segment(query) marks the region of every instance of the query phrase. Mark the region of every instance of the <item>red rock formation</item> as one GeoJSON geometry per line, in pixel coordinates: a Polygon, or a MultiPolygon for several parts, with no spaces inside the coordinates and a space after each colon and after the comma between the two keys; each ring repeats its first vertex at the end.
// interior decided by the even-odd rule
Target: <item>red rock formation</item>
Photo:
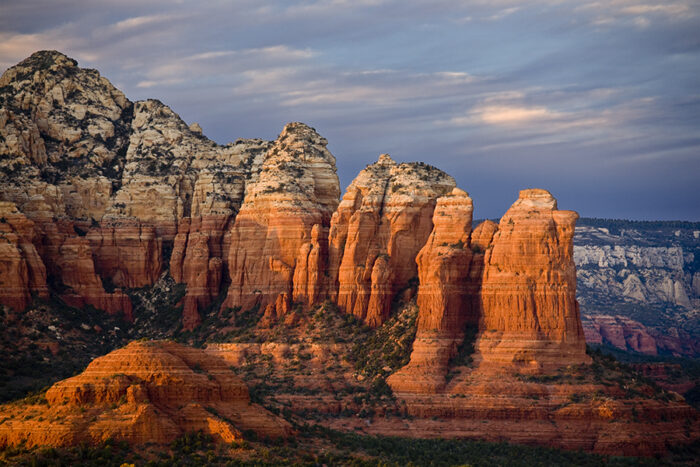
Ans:
{"type": "Polygon", "coordinates": [[[132,306],[128,296],[119,290],[112,293],[106,292],[100,278],[96,272],[90,244],[85,236],[77,235],[73,222],[66,220],[53,220],[47,219],[38,224],[41,228],[43,241],[41,255],[47,267],[47,271],[60,288],[59,292],[62,299],[70,306],[79,307],[90,305],[111,314],[123,313],[126,319],[132,320],[132,306]]]}
{"type": "Polygon", "coordinates": [[[610,345],[624,351],[632,351],[649,355],[656,355],[661,351],[673,353],[678,356],[683,355],[693,355],[697,353],[699,347],[696,339],[686,333],[672,329],[670,333],[664,333],[657,329],[647,327],[636,321],[624,316],[594,315],[586,318],[583,322],[583,327],[587,343],[610,345]]]}
{"type": "Polygon", "coordinates": [[[473,207],[471,198],[462,190],[455,188],[450,195],[438,198],[433,217],[434,228],[427,242],[417,256],[419,283],[417,302],[419,309],[417,331],[409,364],[387,380],[396,392],[436,392],[444,387],[449,361],[464,338],[464,329],[467,322],[476,323],[478,318],[473,312],[469,295],[468,280],[472,255],[469,243],[473,207]]]}
{"type": "Polygon", "coordinates": [[[433,227],[432,222],[433,211],[438,197],[450,192],[455,187],[453,178],[426,164],[397,164],[387,155],[382,155],[377,163],[369,166],[359,174],[349,187],[332,219],[329,237],[329,288],[331,296],[342,310],[353,314],[371,326],[378,326],[388,319],[392,297],[418,274],[414,258],[425,243],[433,227]]]}
{"type": "Polygon", "coordinates": [[[162,263],[161,256],[161,239],[156,236],[155,230],[152,226],[144,225],[136,219],[108,219],[103,221],[100,227],[90,230],[87,236],[95,261],[95,269],[102,277],[110,279],[117,286],[127,288],[137,288],[152,284],[160,275],[162,263]]]}
{"type": "Polygon", "coordinates": [[[183,219],[180,223],[174,245],[170,263],[170,272],[176,282],[187,283],[187,293],[184,299],[183,318],[183,328],[190,331],[201,322],[199,311],[209,306],[218,294],[222,284],[223,269],[224,265],[222,257],[224,231],[229,223],[230,216],[223,216],[212,216],[183,219]]]}
{"type": "Polygon", "coordinates": [[[188,432],[200,430],[210,434],[218,441],[229,442],[242,439],[241,431],[252,430],[261,436],[284,437],[291,434],[291,427],[286,421],[274,416],[261,407],[251,403],[247,388],[225,360],[208,354],[201,350],[182,346],[173,342],[133,342],[126,347],[94,360],[82,374],[54,384],[46,393],[47,405],[8,405],[1,407],[4,417],[0,429],[0,448],[19,444],[24,439],[28,448],[39,445],[68,446],[83,442],[96,443],[112,438],[138,444],[152,443],[165,444],[188,432]]]}
{"type": "Polygon", "coordinates": [[[585,341],[575,297],[576,277],[572,253],[575,221],[579,217],[574,211],[557,211],[556,201],[547,190],[532,189],[521,191],[519,198],[500,220],[499,227],[485,253],[483,278],[480,291],[481,313],[480,334],[476,346],[477,350],[475,360],[488,365],[514,365],[524,370],[535,370],[591,362],[585,351],[585,341]]]}
{"type": "Polygon", "coordinates": [[[287,125],[272,148],[266,154],[260,173],[246,188],[245,198],[232,229],[228,266],[231,283],[224,306],[248,309],[258,303],[269,317],[286,313],[291,307],[292,299],[308,303],[313,302],[323,286],[318,265],[325,263],[320,245],[326,242],[325,233],[332,213],[338,203],[339,189],[335,166],[335,159],[325,147],[327,142],[312,129],[302,124],[294,123],[287,125]],[[296,272],[298,260],[300,271],[296,272]]]}
{"type": "Polygon", "coordinates": [[[0,202],[0,305],[5,305],[18,311],[24,310],[31,303],[31,294],[35,293],[42,298],[48,298],[45,267],[33,244],[36,236],[33,223],[18,211],[14,203],[0,202]]]}

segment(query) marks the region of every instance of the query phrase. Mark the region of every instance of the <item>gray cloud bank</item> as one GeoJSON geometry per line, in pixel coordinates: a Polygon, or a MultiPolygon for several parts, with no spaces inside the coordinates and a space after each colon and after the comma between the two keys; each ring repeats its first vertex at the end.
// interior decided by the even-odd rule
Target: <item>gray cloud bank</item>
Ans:
{"type": "Polygon", "coordinates": [[[586,216],[644,219],[700,219],[700,2],[689,0],[526,1],[504,0],[422,1],[414,0],[236,1],[28,0],[0,3],[0,71],[40,49],[57,49],[78,60],[81,66],[97,68],[133,100],[155,97],[169,105],[188,122],[198,121],[208,136],[222,143],[241,137],[274,138],[286,121],[305,121],[329,139],[331,151],[336,155],[342,184],[347,185],[360,169],[386,151],[399,161],[425,161],[450,173],[475,198],[476,217],[499,217],[517,196],[518,189],[535,186],[549,189],[559,198],[561,208],[574,209],[586,216]]]}

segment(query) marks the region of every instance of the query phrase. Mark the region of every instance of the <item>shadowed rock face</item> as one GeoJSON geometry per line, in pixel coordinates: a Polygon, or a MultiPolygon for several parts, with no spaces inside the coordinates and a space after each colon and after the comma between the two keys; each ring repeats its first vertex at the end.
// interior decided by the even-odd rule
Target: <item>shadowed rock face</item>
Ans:
{"type": "Polygon", "coordinates": [[[454,179],[443,172],[425,164],[397,164],[387,155],[382,155],[378,162],[369,166],[359,174],[349,187],[331,221],[329,244],[329,287],[330,295],[342,310],[353,314],[375,328],[388,318],[391,301],[395,293],[408,285],[409,280],[417,276],[416,256],[425,243],[432,229],[432,218],[437,198],[451,191],[455,186],[454,179]]]}
{"type": "Polygon", "coordinates": [[[231,369],[229,363],[202,350],[190,348],[171,342],[133,342],[126,347],[94,360],[83,373],[55,384],[46,393],[46,405],[9,405],[1,407],[6,420],[0,426],[0,447],[17,444],[24,438],[28,447],[40,445],[64,446],[75,445],[82,442],[97,443],[111,438],[124,440],[137,444],[151,443],[165,444],[188,432],[200,430],[210,434],[219,441],[228,442],[242,439],[241,431],[252,430],[262,436],[285,437],[292,433],[290,425],[261,407],[251,403],[247,388],[231,369]],[[29,412],[42,414],[35,417],[25,417],[29,412]]]}
{"type": "Polygon", "coordinates": [[[36,234],[33,223],[18,211],[14,203],[0,202],[0,303],[15,309],[21,310],[27,307],[31,299],[31,293],[36,293],[43,298],[48,298],[48,292],[45,267],[33,244],[36,234]]]}

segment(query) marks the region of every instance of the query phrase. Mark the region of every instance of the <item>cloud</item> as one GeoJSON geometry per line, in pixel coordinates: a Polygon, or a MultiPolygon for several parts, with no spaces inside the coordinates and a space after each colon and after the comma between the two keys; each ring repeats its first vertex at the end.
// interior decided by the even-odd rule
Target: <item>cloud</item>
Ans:
{"type": "Polygon", "coordinates": [[[609,0],[607,1],[593,1],[585,2],[574,8],[575,12],[589,13],[593,15],[591,22],[597,26],[612,26],[627,23],[645,29],[655,22],[674,22],[690,20],[698,16],[697,3],[690,0],[667,0],[663,2],[640,2],[636,0],[609,0]]]}
{"type": "Polygon", "coordinates": [[[475,109],[475,113],[481,121],[487,124],[500,125],[516,125],[529,123],[535,121],[558,119],[560,114],[544,107],[523,107],[501,106],[484,106],[475,109]]]}

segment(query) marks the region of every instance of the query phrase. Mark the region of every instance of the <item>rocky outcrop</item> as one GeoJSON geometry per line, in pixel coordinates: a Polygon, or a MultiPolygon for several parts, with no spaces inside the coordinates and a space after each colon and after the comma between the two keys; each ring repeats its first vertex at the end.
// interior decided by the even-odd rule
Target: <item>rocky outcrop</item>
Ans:
{"type": "Polygon", "coordinates": [[[48,298],[48,290],[46,282],[46,269],[33,243],[36,237],[34,223],[21,214],[14,204],[9,202],[0,202],[0,305],[5,305],[17,311],[22,311],[30,304],[32,293],[44,298],[48,298]]]}
{"type": "Polygon", "coordinates": [[[74,288],[69,294],[71,304],[87,303],[113,311],[126,303],[125,297],[111,298],[111,287],[140,287],[152,284],[166,266],[163,252],[169,251],[180,224],[186,225],[175,248],[173,267],[177,279],[192,285],[184,304],[186,327],[192,327],[198,320],[198,309],[208,305],[212,297],[217,295],[226,271],[228,240],[226,233],[242,202],[246,180],[257,175],[262,156],[272,144],[259,140],[241,140],[222,147],[204,137],[198,125],[187,126],[170,108],[155,100],[132,103],[95,70],[80,69],[74,60],[54,51],[42,51],[9,69],[0,80],[0,200],[13,201],[22,213],[38,224],[36,242],[40,254],[47,251],[50,276],[67,286],[71,278],[62,279],[59,270],[74,270],[83,277],[99,275],[74,288]],[[82,261],[74,267],[57,257],[68,236],[76,249],[83,244],[86,231],[91,250],[68,256],[82,261]],[[206,266],[204,271],[182,273],[183,265],[191,262],[206,266]],[[206,238],[208,252],[203,252],[200,237],[206,238]],[[110,294],[100,290],[100,281],[109,286],[110,294]],[[87,264],[91,255],[95,264],[87,264]]]}
{"type": "Polygon", "coordinates": [[[137,288],[152,284],[160,276],[162,263],[161,257],[162,247],[162,240],[158,237],[154,228],[149,225],[141,224],[138,220],[130,219],[123,220],[108,220],[102,223],[100,227],[91,229],[86,236],[90,245],[94,259],[95,269],[101,277],[108,278],[114,285],[124,288],[137,288]]]}
{"type": "Polygon", "coordinates": [[[11,177],[13,183],[2,188],[3,198],[15,202],[21,211],[32,218],[30,206],[45,203],[49,208],[58,209],[73,217],[93,216],[97,221],[106,207],[104,193],[111,192],[111,186],[103,181],[117,179],[123,168],[133,105],[125,96],[95,70],[81,69],[74,60],[54,51],[41,51],[6,71],[0,79],[0,135],[0,171],[11,177]],[[27,197],[24,184],[17,183],[23,176],[40,184],[47,183],[72,196],[68,203],[54,203],[57,193],[52,190],[45,194],[37,190],[35,199],[27,197]]]}
{"type": "Polygon", "coordinates": [[[469,244],[473,206],[472,201],[466,192],[456,188],[448,195],[438,198],[433,217],[433,229],[427,242],[417,256],[419,284],[417,299],[419,310],[417,332],[413,345],[410,363],[389,378],[389,383],[396,392],[418,392],[433,393],[444,388],[449,363],[465,336],[464,331],[466,323],[476,324],[479,320],[472,307],[469,284],[470,265],[472,254],[469,244]]]}
{"type": "Polygon", "coordinates": [[[498,230],[485,251],[483,276],[480,293],[480,334],[477,340],[475,360],[481,364],[492,365],[514,365],[526,371],[590,362],[585,352],[585,341],[575,297],[576,275],[573,259],[573,239],[575,222],[578,216],[575,212],[557,210],[556,201],[547,190],[531,189],[521,191],[519,198],[500,220],[498,230]]]}
{"type": "Polygon", "coordinates": [[[321,256],[331,216],[337,205],[340,192],[334,158],[326,148],[327,141],[310,128],[300,123],[291,123],[286,126],[274,144],[265,155],[259,173],[246,185],[245,198],[231,230],[228,270],[231,282],[224,306],[248,309],[258,304],[268,318],[273,319],[289,312],[293,301],[312,304],[322,288],[323,270],[317,269],[326,259],[321,256]]]}
{"type": "Polygon", "coordinates": [[[656,341],[655,345],[646,337],[647,344],[629,346],[611,337],[610,344],[620,348],[637,349],[649,354],[654,346],[659,351],[693,357],[699,355],[700,341],[697,336],[700,329],[697,314],[700,309],[700,291],[698,287],[700,275],[700,235],[695,223],[621,221],[584,218],[583,225],[576,229],[574,257],[577,266],[578,294],[582,316],[600,324],[611,332],[619,325],[603,321],[612,316],[636,322],[656,341]]]}
{"type": "Polygon", "coordinates": [[[375,328],[388,318],[392,297],[401,289],[406,287],[411,279],[417,276],[416,256],[427,240],[433,228],[432,218],[437,198],[450,192],[455,186],[454,180],[442,171],[422,163],[398,164],[387,155],[381,155],[377,163],[369,166],[359,174],[349,187],[332,219],[329,237],[329,287],[330,295],[342,310],[353,314],[375,328]]]}
{"type": "Polygon", "coordinates": [[[113,292],[107,292],[101,279],[96,272],[90,244],[86,236],[77,234],[76,228],[72,222],[65,220],[59,221],[49,221],[39,224],[42,232],[42,246],[41,255],[47,268],[48,277],[63,301],[70,306],[81,307],[88,305],[105,311],[110,314],[117,314],[122,313],[127,320],[133,320],[132,305],[128,296],[118,289],[113,292]]]}
{"type": "Polygon", "coordinates": [[[200,311],[210,305],[223,286],[228,274],[228,257],[230,242],[230,229],[243,200],[246,183],[257,175],[265,153],[271,144],[260,140],[239,140],[234,144],[227,146],[221,154],[212,155],[206,160],[202,158],[194,162],[195,166],[200,164],[207,167],[200,172],[194,187],[190,216],[180,220],[170,261],[170,271],[175,281],[187,283],[188,287],[184,301],[183,318],[183,328],[192,330],[200,321],[200,311]]]}
{"type": "Polygon", "coordinates": [[[111,438],[137,444],[155,443],[166,444],[186,433],[200,430],[213,436],[217,441],[227,443],[243,439],[242,432],[250,429],[260,436],[276,438],[288,436],[292,431],[288,423],[255,404],[251,404],[247,388],[225,360],[208,354],[201,350],[190,348],[171,342],[133,342],[126,347],[94,360],[83,373],[55,384],[45,393],[46,405],[7,405],[2,407],[3,420],[0,424],[0,448],[24,443],[28,447],[41,445],[56,446],[72,446],[83,442],[98,443],[111,438]]]}
{"type": "Polygon", "coordinates": [[[433,218],[434,230],[417,258],[420,283],[417,300],[419,308],[418,328],[409,364],[387,379],[396,393],[435,394],[444,391],[450,362],[465,339],[466,326],[478,331],[473,358],[479,371],[525,371],[540,372],[567,365],[589,362],[575,298],[575,269],[571,253],[576,212],[556,210],[556,200],[545,190],[534,189],[521,191],[519,198],[503,217],[498,225],[490,221],[483,222],[471,233],[472,202],[467,194],[456,188],[451,195],[439,198],[433,218]]]}
{"type": "Polygon", "coordinates": [[[667,302],[683,308],[692,308],[690,297],[695,296],[692,284],[692,277],[687,278],[684,269],[685,262],[683,249],[679,246],[671,247],[655,247],[631,245],[605,245],[599,246],[581,245],[574,248],[574,257],[577,265],[580,269],[580,279],[585,287],[597,290],[598,292],[619,295],[627,300],[656,303],[667,302]]]}
{"type": "Polygon", "coordinates": [[[696,338],[681,330],[673,329],[669,332],[663,333],[656,329],[647,327],[635,320],[622,316],[600,315],[593,315],[582,320],[583,327],[587,344],[602,344],[609,345],[624,351],[630,351],[650,355],[658,355],[659,353],[672,354],[676,356],[700,354],[700,347],[696,338]]]}

